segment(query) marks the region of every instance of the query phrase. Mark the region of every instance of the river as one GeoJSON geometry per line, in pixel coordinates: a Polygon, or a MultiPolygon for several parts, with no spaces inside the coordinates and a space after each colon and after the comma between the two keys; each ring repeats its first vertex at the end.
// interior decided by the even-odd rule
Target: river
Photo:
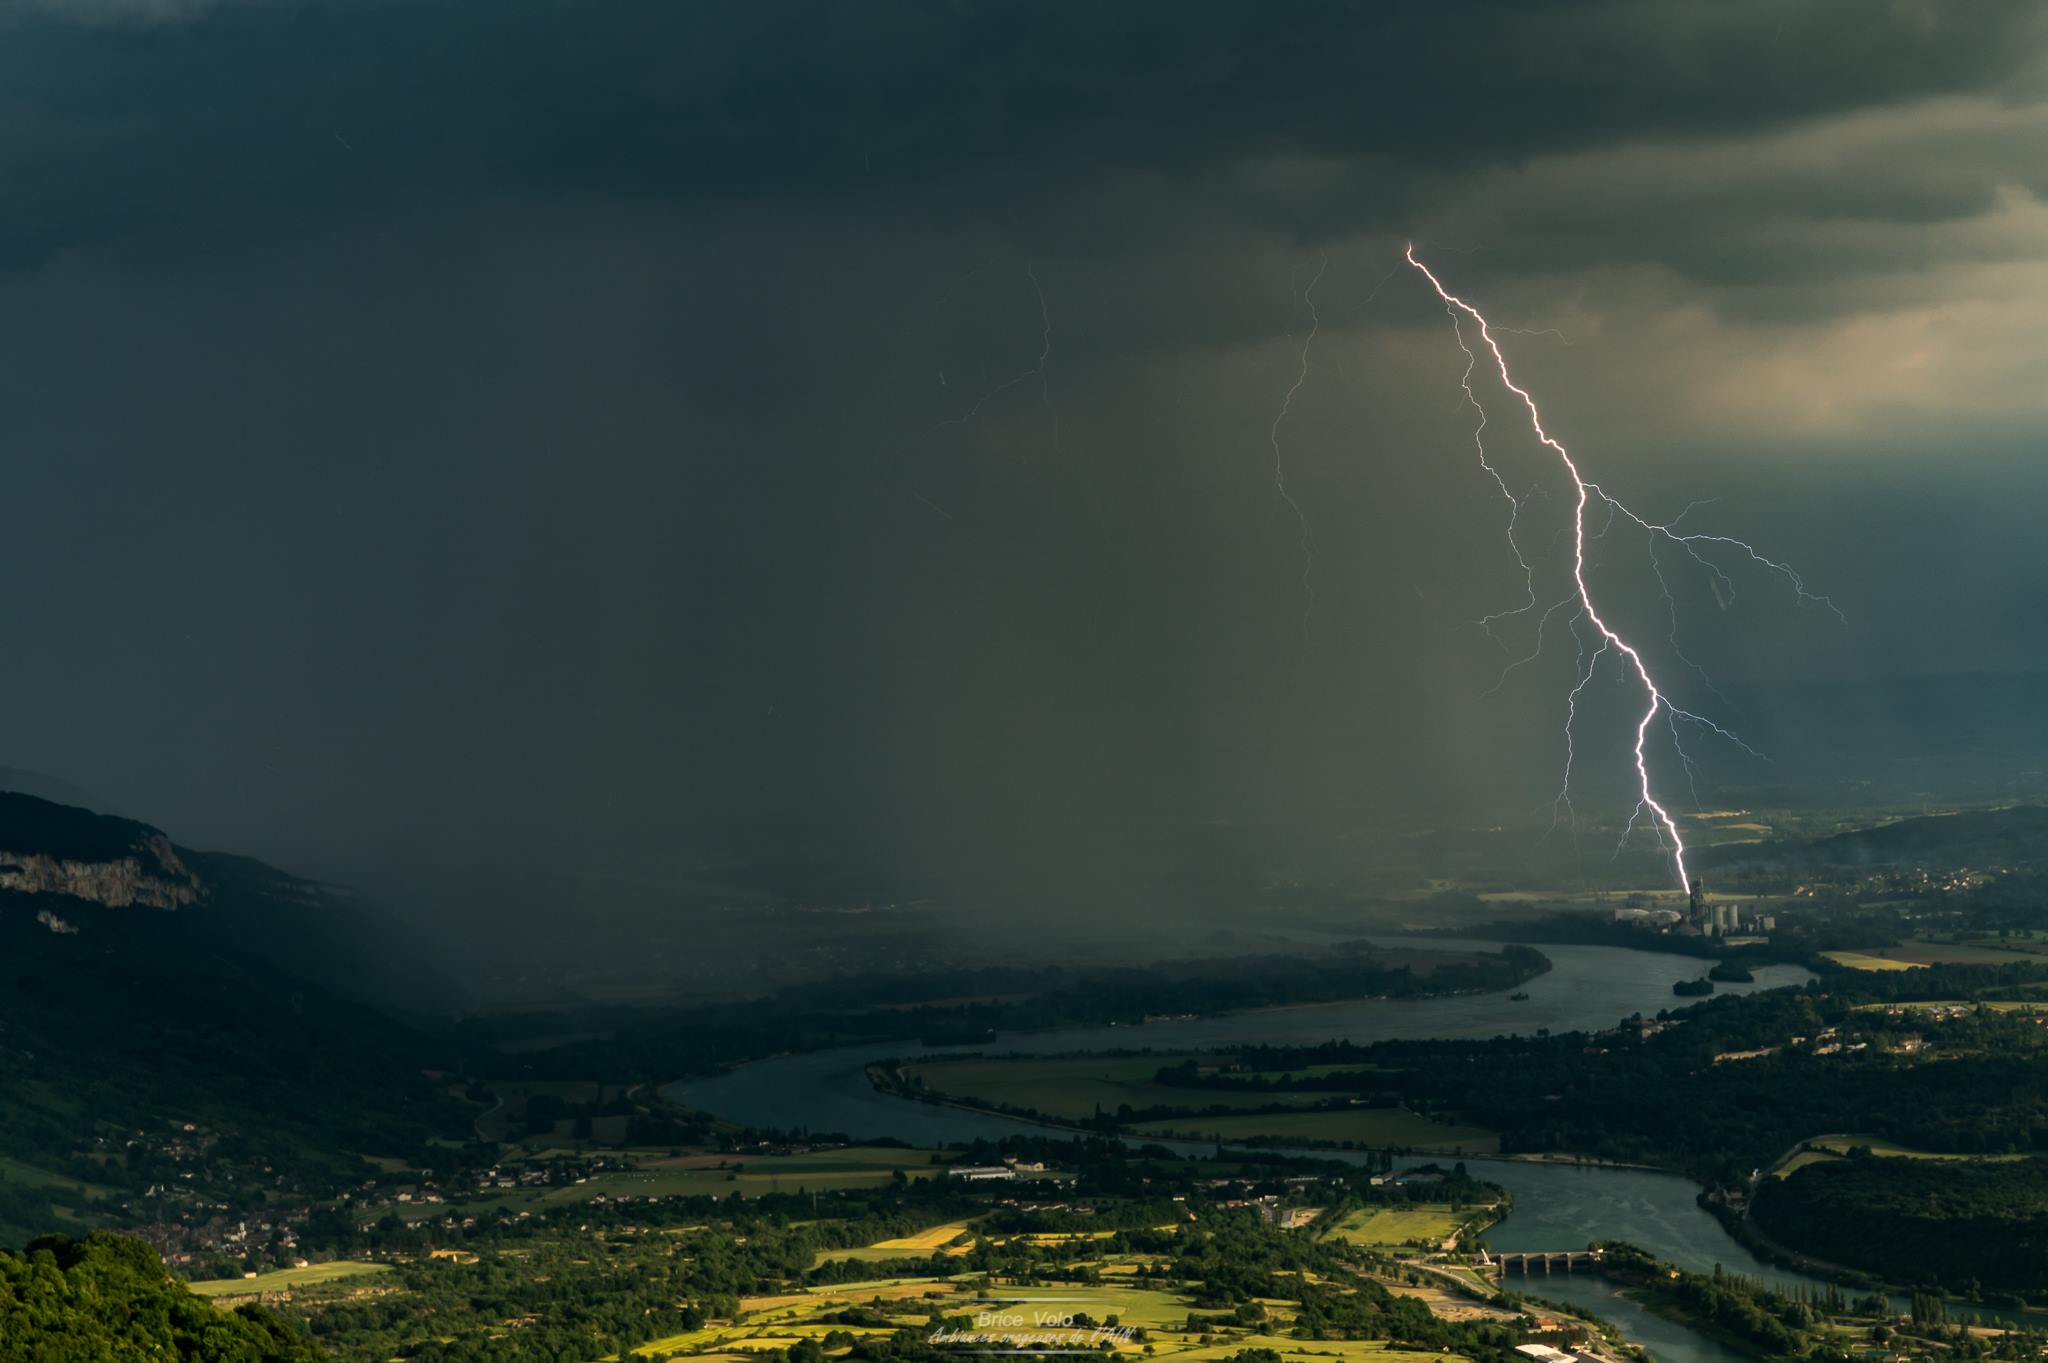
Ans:
{"type": "MultiPolygon", "coordinates": [[[[865,1077],[868,1063],[890,1057],[908,1059],[976,1051],[992,1054],[1195,1048],[1238,1044],[1457,1038],[1605,1028],[1634,1013],[1649,1015],[1682,1002],[1671,993],[1673,983],[1702,973],[1698,958],[1608,947],[1544,945],[1553,969],[1523,985],[1523,1001],[1498,993],[1418,1000],[1368,999],[1119,1026],[1092,1026],[1005,1035],[970,1047],[931,1047],[910,1043],[874,1044],[772,1058],[712,1077],[680,1081],[663,1089],[670,1100],[748,1125],[844,1132],[856,1138],[891,1137],[927,1146],[1046,1129],[1008,1118],[900,1099],[876,1091],[865,1077]]],[[[1695,1203],[1696,1187],[1681,1178],[1642,1170],[1488,1159],[1479,1173],[1514,1193],[1515,1212],[1485,1238],[1502,1250],[1579,1248],[1599,1239],[1624,1239],[1684,1268],[1709,1272],[1714,1266],[1783,1284],[1812,1281],[1760,1262],[1695,1203]]],[[[1605,1316],[1666,1363],[1737,1363],[1742,1356],[1643,1310],[1597,1276],[1559,1274],[1531,1279],[1527,1290],[1605,1316]]],[[[1797,966],[1759,969],[1754,985],[1719,985],[1723,994],[1797,985],[1812,977],[1797,966]]],[[[1400,945],[1487,946],[1462,940],[1400,939],[1400,945]]]]}

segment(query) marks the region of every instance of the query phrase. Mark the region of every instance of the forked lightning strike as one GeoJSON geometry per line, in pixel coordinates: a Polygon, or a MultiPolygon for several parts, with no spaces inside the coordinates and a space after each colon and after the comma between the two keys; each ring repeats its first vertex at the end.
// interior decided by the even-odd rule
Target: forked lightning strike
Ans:
{"type": "MultiPolygon", "coordinates": [[[[1677,545],[1711,575],[1718,599],[1733,600],[1733,585],[1722,568],[1700,553],[1703,545],[1730,549],[1788,581],[1799,600],[1842,614],[1827,597],[1812,594],[1793,568],[1763,556],[1746,542],[1726,536],[1681,531],[1676,527],[1693,508],[1660,525],[1636,514],[1583,474],[1565,447],[1547,431],[1532,395],[1514,382],[1494,329],[1475,307],[1453,293],[1416,256],[1411,243],[1405,259],[1426,278],[1444,304],[1468,363],[1460,382],[1480,421],[1473,437],[1481,464],[1511,506],[1507,530],[1510,547],[1525,575],[1526,601],[1515,609],[1488,616],[1481,623],[1490,632],[1494,623],[1537,608],[1533,569],[1516,535],[1526,497],[1517,497],[1485,451],[1486,414],[1470,382],[1479,357],[1466,341],[1460,314],[1471,320],[1505,387],[1523,402],[1536,438],[1557,456],[1577,489],[1571,524],[1573,592],[1544,612],[1538,624],[1537,651],[1542,647],[1542,625],[1562,606],[1577,604],[1571,623],[1575,638],[1580,618],[1594,626],[1599,645],[1581,661],[1567,703],[1565,772],[1557,803],[1569,807],[1571,770],[1576,753],[1573,735],[1580,698],[1609,649],[1621,657],[1644,691],[1646,706],[1636,724],[1633,752],[1638,794],[1623,840],[1646,813],[1660,845],[1670,852],[1681,890],[1693,887],[1684,839],[1674,816],[1656,796],[1646,749],[1651,729],[1662,714],[1690,781],[1692,764],[1677,736],[1680,721],[1703,727],[1754,754],[1754,750],[1711,720],[1674,704],[1659,687],[1644,656],[1601,615],[1586,576],[1586,506],[1596,497],[1609,506],[1608,523],[1597,533],[1604,535],[1618,514],[1649,536],[1652,567],[1669,610],[1674,603],[1654,551],[1658,539],[1677,545]]],[[[1676,653],[1676,619],[1672,615],[1670,640],[1676,653]]],[[[1508,673],[1531,659],[1524,657],[1508,665],[1508,673]]],[[[1681,652],[1676,656],[1698,670],[1681,652]]]]}

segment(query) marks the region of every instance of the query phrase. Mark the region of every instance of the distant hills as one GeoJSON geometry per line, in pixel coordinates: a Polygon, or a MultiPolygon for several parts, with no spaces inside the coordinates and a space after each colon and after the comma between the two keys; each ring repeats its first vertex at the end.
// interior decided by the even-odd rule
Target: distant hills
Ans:
{"type": "Polygon", "coordinates": [[[1915,817],[1817,839],[1781,839],[1752,844],[1730,844],[1705,850],[1703,863],[1712,867],[1765,867],[1787,871],[1856,868],[1878,869],[1938,860],[1950,865],[2011,866],[2026,863],[2048,864],[2048,806],[2022,805],[2001,809],[1915,817]]]}
{"type": "MultiPolygon", "coordinates": [[[[360,898],[347,888],[300,878],[247,856],[185,848],[149,824],[16,792],[0,791],[0,919],[35,900],[34,910],[76,929],[83,907],[177,913],[182,942],[207,944],[305,976],[342,993],[402,1011],[430,1011],[423,997],[438,987],[439,965],[405,923],[379,903],[360,898]]],[[[118,931],[125,919],[108,920],[118,931]]]]}
{"type": "Polygon", "coordinates": [[[35,796],[57,804],[89,808],[101,803],[81,788],[61,778],[46,773],[23,768],[0,766],[0,792],[16,792],[35,796]]]}

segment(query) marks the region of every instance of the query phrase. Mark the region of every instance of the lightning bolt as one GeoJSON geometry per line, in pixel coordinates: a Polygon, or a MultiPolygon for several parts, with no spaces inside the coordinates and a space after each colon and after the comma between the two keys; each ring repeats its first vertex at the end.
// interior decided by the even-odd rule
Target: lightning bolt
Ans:
{"type": "MultiPolygon", "coordinates": [[[[1035,263],[1027,260],[1024,272],[1034,294],[1041,321],[1041,350],[1034,364],[986,390],[960,415],[938,421],[908,443],[907,448],[918,446],[942,430],[969,426],[990,403],[1007,392],[1033,380],[1037,380],[1042,402],[1051,419],[1054,447],[1059,445],[1060,431],[1058,414],[1052,403],[1048,375],[1052,351],[1052,325],[1046,296],[1035,270],[1035,263]]],[[[946,290],[948,296],[960,285],[988,268],[984,266],[962,277],[946,290]]],[[[939,377],[943,386],[947,386],[942,370],[939,377]]]]}
{"type": "Polygon", "coordinates": [[[1327,268],[1328,258],[1324,253],[1315,274],[1302,294],[1312,322],[1302,344],[1296,377],[1286,392],[1269,432],[1274,465],[1274,487],[1297,519],[1302,560],[1302,580],[1305,602],[1301,622],[1304,651],[1309,646],[1310,625],[1315,602],[1313,549],[1313,535],[1304,510],[1287,489],[1279,431],[1289,415],[1293,401],[1304,386],[1309,375],[1311,350],[1321,323],[1313,295],[1327,268]]]}
{"type": "MultiPolygon", "coordinates": [[[[1575,755],[1574,730],[1581,698],[1608,652],[1616,655],[1641,689],[1645,705],[1635,725],[1633,755],[1638,797],[1622,836],[1623,845],[1639,821],[1647,820],[1660,848],[1670,856],[1681,890],[1692,886],[1685,841],[1674,817],[1657,795],[1647,750],[1650,732],[1661,716],[1690,782],[1693,762],[1679,741],[1679,724],[1689,724],[1722,737],[1756,757],[1755,750],[1712,720],[1674,704],[1660,688],[1645,657],[1601,614],[1587,576],[1587,507],[1597,499],[1608,507],[1607,522],[1592,537],[1604,536],[1618,518],[1639,528],[1649,540],[1653,568],[1671,618],[1670,642],[1676,652],[1675,604],[1654,552],[1659,542],[1676,546],[1712,575],[1718,593],[1733,601],[1733,585],[1724,570],[1701,551],[1709,548],[1730,550],[1787,581],[1800,602],[1822,605],[1840,617],[1833,600],[1810,592],[1797,572],[1731,537],[1679,530],[1678,525],[1693,508],[1662,524],[1642,518],[1586,476],[1564,445],[1548,432],[1533,396],[1514,381],[1494,328],[1472,304],[1449,291],[1435,273],[1418,259],[1410,243],[1405,259],[1427,280],[1445,306],[1468,363],[1460,382],[1466,399],[1480,417],[1474,436],[1481,464],[1510,504],[1507,539],[1524,573],[1528,599],[1515,609],[1488,616],[1481,623],[1491,632],[1495,622],[1536,609],[1533,570],[1516,537],[1517,520],[1526,498],[1517,498],[1484,450],[1485,413],[1471,385],[1479,354],[1466,342],[1463,321],[1469,318],[1504,387],[1521,400],[1538,441],[1557,456],[1576,489],[1571,526],[1573,592],[1543,611],[1537,630],[1537,652],[1542,648],[1543,624],[1561,609],[1576,605],[1568,623],[1581,651],[1567,703],[1565,772],[1552,812],[1571,809],[1570,782],[1575,755]],[[1580,621],[1593,627],[1591,639],[1580,639],[1580,621]],[[1597,644],[1588,658],[1583,645],[1590,641],[1597,644]]],[[[1510,663],[1502,678],[1533,658],[1533,654],[1510,663]]],[[[1698,670],[1681,651],[1677,656],[1698,670]]]]}

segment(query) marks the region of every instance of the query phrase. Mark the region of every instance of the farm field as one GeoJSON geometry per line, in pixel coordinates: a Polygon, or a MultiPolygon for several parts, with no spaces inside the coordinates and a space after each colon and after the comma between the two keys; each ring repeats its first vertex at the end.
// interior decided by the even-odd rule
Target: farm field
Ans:
{"type": "Polygon", "coordinates": [[[1386,1073],[1391,1072],[1387,1067],[1361,1063],[1357,1064],[1330,1064],[1303,1066],[1296,1069],[1252,1072],[1243,1072],[1239,1077],[1248,1080],[1256,1079],[1275,1080],[1291,1077],[1296,1078],[1326,1077],[1332,1074],[1386,1073]]]}
{"type": "MultiPolygon", "coordinates": [[[[852,1306],[899,1300],[905,1309],[917,1309],[934,1297],[945,1304],[948,1315],[994,1309],[1026,1317],[1025,1332],[1042,1329],[1031,1320],[1036,1312],[1084,1312],[1097,1321],[1114,1314],[1122,1326],[1146,1330],[1149,1347],[1127,1340],[1116,1343],[1117,1353],[1175,1359],[1185,1363],[1219,1363],[1249,1348],[1274,1350],[1287,1363],[1456,1363],[1457,1355],[1390,1348],[1386,1341],[1303,1341],[1279,1332],[1263,1334],[1237,1335],[1203,1344],[1201,1333],[1182,1330],[1195,1306],[1191,1298],[1162,1289],[1125,1287],[1110,1283],[1088,1286],[1004,1287],[993,1301],[961,1282],[943,1278],[916,1278],[843,1285],[774,1297],[744,1299],[736,1320],[644,1343],[632,1350],[632,1358],[689,1357],[711,1363],[728,1363],[740,1356],[789,1347],[803,1338],[818,1340],[835,1329],[857,1334],[882,1333],[884,1328],[834,1325],[820,1319],[852,1306]]],[[[901,1324],[922,1323],[916,1317],[891,1315],[901,1324]]]]}
{"type": "Polygon", "coordinates": [[[272,1291],[306,1287],[391,1272],[390,1264],[345,1260],[262,1273],[255,1276],[198,1281],[187,1284],[193,1292],[203,1296],[215,1296],[234,1293],[272,1291]]]}
{"type": "Polygon", "coordinates": [[[1325,1233],[1325,1237],[1363,1246],[1396,1247],[1415,1242],[1436,1247],[1454,1234],[1469,1212],[1462,1210],[1455,1211],[1447,1204],[1426,1204],[1406,1207],[1363,1208],[1347,1213],[1325,1233]]]}
{"type": "Polygon", "coordinates": [[[1419,1286],[1383,1279],[1384,1285],[1397,1296],[1410,1297],[1421,1301],[1435,1314],[1449,1320],[1511,1320],[1514,1313],[1478,1302],[1471,1297],[1438,1285],[1419,1286]]]}
{"type": "Polygon", "coordinates": [[[1498,1151],[1498,1134],[1482,1128],[1441,1123],[1405,1109],[1360,1108],[1298,1113],[1230,1115],[1218,1117],[1185,1117],[1138,1124],[1130,1129],[1148,1135],[1170,1136],[1183,1135],[1196,1140],[1237,1140],[1261,1137],[1309,1142],[1348,1143],[1378,1147],[1392,1146],[1433,1153],[1491,1154],[1498,1151]]]}
{"type": "Polygon", "coordinates": [[[1827,959],[1851,969],[1870,971],[1897,971],[1923,968],[1926,963],[1896,959],[1889,956],[1857,951],[1828,951],[1821,954],[1827,959]]]}
{"type": "Polygon", "coordinates": [[[905,1073],[949,1097],[981,1105],[1027,1108],[1056,1119],[1085,1120],[1101,1112],[1113,1113],[1125,1105],[1137,1110],[1164,1107],[1199,1109],[1215,1106],[1255,1108],[1294,1102],[1311,1106],[1327,1094],[1243,1093],[1195,1089],[1158,1084],[1152,1078],[1160,1068],[1178,1063],[1184,1056],[1116,1056],[1030,1057],[936,1061],[904,1066],[905,1073]]]}
{"type": "Polygon", "coordinates": [[[909,1236],[886,1239],[864,1247],[824,1251],[817,1256],[816,1263],[842,1261],[871,1262],[927,1255],[944,1250],[968,1232],[970,1222],[956,1221],[933,1227],[909,1236]]]}
{"type": "Polygon", "coordinates": [[[1921,1160],[2004,1162],[2029,1158],[2026,1154],[1964,1154],[1927,1151],[1906,1146],[1877,1137],[1857,1134],[1838,1134],[1814,1138],[1802,1149],[1771,1171],[1773,1177],[1783,1178],[1808,1165],[1844,1158],[1852,1147],[1867,1147],[1875,1157],[1921,1160]]]}
{"type": "Polygon", "coordinates": [[[1891,947],[1872,948],[1864,951],[1833,951],[1822,953],[1829,959],[1852,968],[1866,970],[1896,970],[1943,964],[1965,965],[2008,964],[2039,958],[2040,951],[2031,944],[2003,947],[1969,943],[1958,944],[1915,941],[1891,947]]]}
{"type": "MultiPolygon", "coordinates": [[[[706,1356],[785,1349],[801,1338],[817,1339],[834,1330],[849,1330],[855,1334],[888,1332],[884,1327],[851,1327],[823,1322],[819,1318],[853,1306],[893,1300],[914,1308],[930,1297],[945,1301],[950,1315],[993,1307],[965,1283],[945,1278],[901,1278],[839,1285],[777,1296],[742,1299],[740,1315],[731,1322],[652,1341],[633,1350],[635,1357],[706,1356]]],[[[1037,1310],[1085,1311],[1097,1319],[1114,1313],[1127,1325],[1162,1331],[1184,1324],[1192,1306],[1189,1299],[1167,1291],[1107,1285],[1100,1287],[1023,1287],[1002,1289],[1000,1309],[1025,1313],[1037,1310]]]]}
{"type": "MultiPolygon", "coordinates": [[[[932,1177],[931,1152],[897,1147],[848,1147],[790,1155],[772,1156],[660,1156],[641,1160],[641,1168],[596,1173],[581,1183],[516,1188],[464,1198],[455,1204],[471,1214],[484,1209],[527,1209],[590,1201],[601,1195],[611,1199],[677,1196],[754,1197],[775,1193],[818,1192],[883,1186],[900,1170],[912,1180],[932,1177]]],[[[432,1214],[429,1206],[418,1207],[419,1215],[432,1214]]]]}

